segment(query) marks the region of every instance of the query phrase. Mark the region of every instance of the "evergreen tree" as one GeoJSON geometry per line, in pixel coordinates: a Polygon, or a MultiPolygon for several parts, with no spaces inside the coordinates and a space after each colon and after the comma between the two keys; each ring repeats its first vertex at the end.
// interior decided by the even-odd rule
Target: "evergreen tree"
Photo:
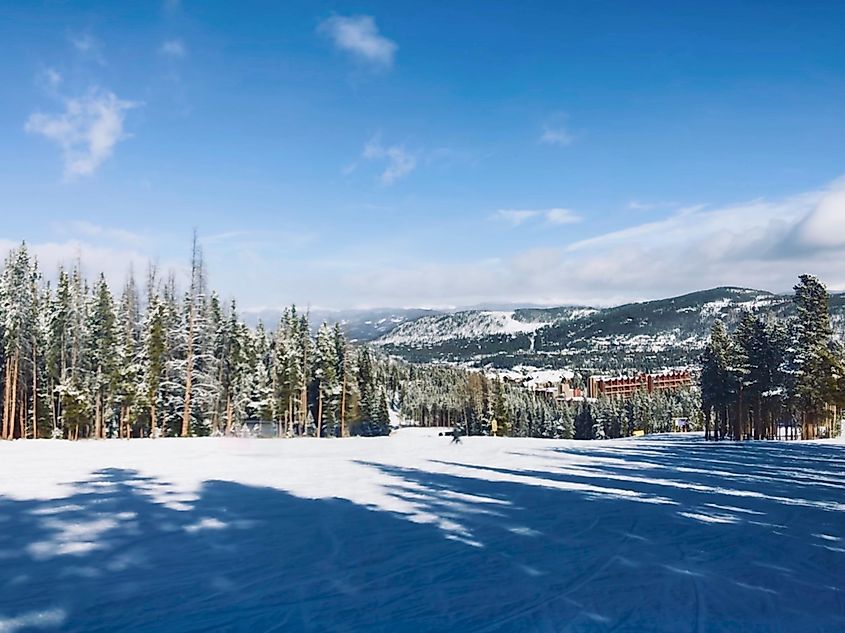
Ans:
{"type": "Polygon", "coordinates": [[[159,423],[160,413],[163,408],[162,384],[164,380],[167,357],[167,336],[165,331],[167,320],[167,309],[165,303],[156,295],[151,295],[143,325],[142,338],[143,351],[142,360],[144,387],[143,397],[148,413],[149,426],[148,433],[153,438],[160,433],[159,423]]]}
{"type": "Polygon", "coordinates": [[[797,316],[793,323],[793,350],[790,364],[792,373],[791,400],[802,421],[803,438],[816,438],[818,426],[827,416],[827,406],[840,400],[840,386],[844,372],[833,341],[830,322],[829,301],[827,290],[818,279],[810,275],[801,275],[799,283],[795,288],[795,301],[797,316]]]}
{"type": "Polygon", "coordinates": [[[92,306],[88,313],[86,355],[90,369],[90,382],[94,395],[94,438],[103,438],[106,428],[112,421],[112,408],[114,401],[114,393],[118,383],[118,335],[115,311],[112,296],[105,279],[102,273],[95,287],[92,306]]]}

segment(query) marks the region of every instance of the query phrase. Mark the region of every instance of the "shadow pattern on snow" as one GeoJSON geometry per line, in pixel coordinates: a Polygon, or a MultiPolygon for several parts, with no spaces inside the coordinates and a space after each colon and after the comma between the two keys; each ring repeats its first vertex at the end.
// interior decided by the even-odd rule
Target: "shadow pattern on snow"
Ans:
{"type": "Polygon", "coordinates": [[[710,447],[694,441],[673,444],[671,452],[658,443],[641,442],[611,449],[596,443],[533,452],[548,459],[548,469],[530,472],[459,463],[460,449],[453,452],[460,476],[368,463],[394,483],[388,492],[416,511],[407,516],[336,499],[305,500],[278,490],[217,481],[206,482],[194,499],[186,501],[166,483],[128,470],[109,469],[95,472],[70,497],[47,501],[0,499],[0,631],[415,631],[845,631],[845,532],[842,475],[830,469],[843,455],[842,448],[798,445],[747,450],[742,446],[710,447]]]}

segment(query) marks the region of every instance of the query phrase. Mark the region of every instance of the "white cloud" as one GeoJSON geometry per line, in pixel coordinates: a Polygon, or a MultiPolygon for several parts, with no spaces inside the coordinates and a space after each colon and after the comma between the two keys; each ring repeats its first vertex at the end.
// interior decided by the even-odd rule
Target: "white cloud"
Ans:
{"type": "Polygon", "coordinates": [[[546,211],[544,214],[547,221],[552,224],[571,224],[580,222],[582,218],[572,210],[564,208],[554,208],[546,211]]]}
{"type": "Polygon", "coordinates": [[[567,122],[568,118],[566,114],[558,113],[550,118],[543,126],[539,142],[543,144],[562,146],[568,146],[576,139],[568,128],[567,122]]]}
{"type": "Polygon", "coordinates": [[[339,16],[335,15],[325,20],[318,27],[318,32],[329,37],[337,48],[351,55],[357,59],[375,67],[388,68],[392,66],[398,46],[395,42],[381,35],[372,16],[339,16]]]}
{"type": "Polygon", "coordinates": [[[99,241],[105,241],[111,243],[118,242],[131,245],[140,245],[145,243],[148,239],[143,235],[135,232],[120,228],[101,225],[82,220],[75,220],[67,222],[61,222],[56,224],[55,228],[64,234],[69,235],[76,235],[99,241]]]}
{"type": "Polygon", "coordinates": [[[633,200],[628,203],[627,208],[631,210],[642,211],[652,210],[661,206],[654,203],[645,203],[633,200]]]}
{"type": "Polygon", "coordinates": [[[537,216],[541,212],[533,210],[499,209],[492,216],[493,219],[505,222],[515,227],[521,225],[527,221],[537,216]]]}
{"type": "Polygon", "coordinates": [[[124,119],[127,111],[140,105],[134,102],[122,100],[109,91],[93,90],[83,97],[64,99],[64,112],[57,114],[32,113],[26,123],[25,128],[27,132],[41,135],[54,142],[60,147],[64,164],[64,173],[66,180],[93,174],[101,164],[111,156],[117,143],[128,137],[124,130],[124,119]]]}
{"type": "MultiPolygon", "coordinates": [[[[358,306],[462,306],[484,303],[609,304],[668,296],[720,285],[747,286],[777,291],[790,290],[800,273],[815,273],[833,289],[845,290],[845,182],[777,200],[762,199],[717,207],[699,206],[676,209],[658,221],[636,223],[626,228],[560,246],[503,250],[518,240],[506,240],[495,257],[470,257],[461,248],[432,258],[413,259],[412,250],[380,234],[377,242],[341,246],[329,257],[314,254],[313,241],[294,242],[299,250],[282,254],[273,245],[294,240],[248,231],[228,232],[204,237],[213,285],[226,295],[235,294],[241,305],[268,303],[268,295],[275,301],[338,307],[358,306]]],[[[137,236],[129,230],[73,221],[62,227],[62,239],[41,244],[28,240],[47,274],[61,261],[72,265],[79,256],[91,277],[102,269],[115,282],[122,283],[130,259],[138,272],[144,271],[148,256],[168,244],[167,236],[137,236]]],[[[502,209],[501,221],[547,223],[549,209],[502,209]]],[[[186,241],[176,237],[168,249],[178,271],[184,270],[186,241]]],[[[463,241],[485,240],[484,227],[474,226],[463,241]]],[[[0,241],[0,253],[16,243],[0,241]]]]}
{"type": "MultiPolygon", "coordinates": [[[[845,270],[840,263],[845,260],[845,182],[824,189],[802,193],[779,200],[758,200],[719,207],[696,206],[678,209],[658,221],[642,223],[556,248],[528,249],[498,258],[472,259],[457,257],[452,261],[405,262],[358,271],[341,280],[347,292],[363,305],[404,305],[449,306],[496,302],[604,305],[669,296],[722,285],[744,286],[774,291],[788,291],[803,272],[818,275],[832,290],[845,290],[845,270]]],[[[544,219],[541,211],[503,210],[493,216],[515,224],[544,219]]]]}
{"type": "Polygon", "coordinates": [[[177,38],[164,41],[159,48],[159,53],[165,56],[176,59],[177,58],[183,58],[187,55],[187,50],[183,41],[177,38]]]}
{"type": "Polygon", "coordinates": [[[651,211],[663,209],[664,210],[678,206],[676,202],[663,201],[645,202],[638,200],[631,200],[627,205],[627,209],[635,211],[651,211]]]}
{"type": "Polygon", "coordinates": [[[79,51],[84,53],[98,50],[100,46],[99,41],[89,33],[82,34],[72,34],[69,38],[72,45],[79,51]]]}
{"type": "Polygon", "coordinates": [[[551,208],[549,209],[528,210],[516,209],[499,209],[491,216],[493,219],[506,222],[515,227],[523,224],[532,219],[539,218],[543,218],[547,223],[556,225],[571,224],[580,222],[582,218],[572,210],[564,208],[551,208]]]}
{"type": "MultiPolygon", "coordinates": [[[[380,177],[381,182],[385,185],[389,185],[409,174],[416,168],[418,160],[415,154],[407,150],[401,145],[384,146],[381,142],[378,135],[367,142],[361,155],[361,160],[372,161],[386,161],[386,166],[380,177]]],[[[345,174],[351,173],[358,165],[354,164],[343,169],[345,174]]]]}
{"type": "Polygon", "coordinates": [[[574,138],[569,131],[563,128],[552,128],[545,125],[540,138],[540,142],[546,144],[564,146],[570,145],[573,142],[574,138]]]}
{"type": "Polygon", "coordinates": [[[105,60],[102,49],[102,43],[90,33],[72,33],[68,35],[69,42],[82,58],[86,58],[99,64],[105,65],[105,60]]]}
{"type": "Polygon", "coordinates": [[[794,235],[796,245],[810,249],[830,249],[845,248],[845,190],[831,192],[822,199],[816,208],[803,219],[796,227],[794,235]]]}
{"type": "MultiPolygon", "coordinates": [[[[138,273],[143,274],[151,260],[145,255],[137,250],[121,246],[98,244],[76,238],[59,241],[27,242],[27,246],[38,260],[39,268],[47,279],[53,279],[60,266],[69,269],[80,263],[84,274],[92,280],[102,272],[113,289],[120,288],[131,266],[138,273]]],[[[19,247],[21,242],[0,238],[0,254],[4,258],[11,249],[19,247]]]]}

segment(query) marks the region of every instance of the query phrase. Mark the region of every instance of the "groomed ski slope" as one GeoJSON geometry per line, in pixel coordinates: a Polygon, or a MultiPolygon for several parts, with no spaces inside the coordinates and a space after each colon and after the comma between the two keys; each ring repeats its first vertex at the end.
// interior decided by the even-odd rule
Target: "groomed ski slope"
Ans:
{"type": "Polygon", "coordinates": [[[845,443],[772,442],[711,445],[692,435],[594,442],[469,438],[456,447],[432,430],[404,429],[389,438],[333,440],[180,439],[88,442],[26,441],[0,444],[0,633],[24,631],[382,631],[386,633],[438,631],[740,631],[845,632],[845,443]]]}

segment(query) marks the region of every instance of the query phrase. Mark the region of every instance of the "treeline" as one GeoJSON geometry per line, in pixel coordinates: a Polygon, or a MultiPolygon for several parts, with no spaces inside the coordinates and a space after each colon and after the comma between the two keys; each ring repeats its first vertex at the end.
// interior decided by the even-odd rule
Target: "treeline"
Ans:
{"type": "Polygon", "coordinates": [[[2,386],[2,438],[81,438],[175,436],[196,436],[239,433],[245,420],[274,420],[281,435],[323,437],[352,434],[377,435],[390,432],[386,364],[373,358],[369,349],[350,347],[339,327],[323,324],[312,337],[307,316],[288,308],[273,334],[260,325],[252,330],[239,320],[234,302],[224,306],[217,294],[208,291],[201,252],[195,240],[188,288],[181,293],[172,274],[162,279],[153,267],[148,273],[143,294],[131,274],[117,299],[102,275],[91,285],[77,268],[59,271],[55,285],[44,283],[37,264],[24,245],[8,254],[0,279],[0,379],[2,386]]]}
{"type": "Polygon", "coordinates": [[[745,314],[731,336],[723,324],[717,321],[712,330],[710,340],[702,356],[701,390],[705,432],[707,439],[749,439],[796,438],[813,439],[821,434],[830,435],[836,422],[837,407],[845,404],[845,357],[841,346],[834,340],[830,321],[829,296],[825,286],[815,277],[803,274],[795,288],[796,316],[788,320],[768,319],[749,311],[745,314]]]}

